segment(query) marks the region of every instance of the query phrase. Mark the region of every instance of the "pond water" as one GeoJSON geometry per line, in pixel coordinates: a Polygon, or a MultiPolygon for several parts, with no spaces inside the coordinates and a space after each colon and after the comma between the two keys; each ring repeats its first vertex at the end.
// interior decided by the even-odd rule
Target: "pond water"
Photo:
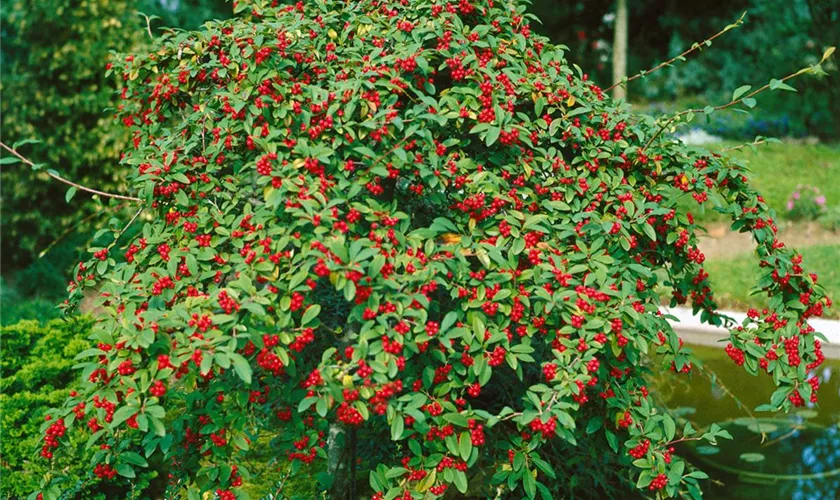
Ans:
{"type": "Polygon", "coordinates": [[[715,422],[729,431],[735,439],[718,441],[718,447],[692,443],[682,447],[680,454],[707,473],[711,478],[704,487],[706,498],[719,499],[803,500],[834,499],[840,495],[840,360],[828,360],[813,373],[820,378],[819,405],[810,405],[786,415],[752,411],[758,406],[768,402],[775,387],[768,375],[752,376],[732,362],[721,348],[692,346],[697,357],[703,361],[703,373],[694,373],[690,379],[668,373],[655,376],[653,382],[657,395],[668,406],[699,429],[715,422]]]}

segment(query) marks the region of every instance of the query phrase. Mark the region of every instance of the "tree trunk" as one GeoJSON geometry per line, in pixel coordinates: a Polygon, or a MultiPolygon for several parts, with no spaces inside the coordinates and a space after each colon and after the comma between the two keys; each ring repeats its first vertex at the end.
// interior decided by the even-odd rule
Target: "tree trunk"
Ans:
{"type": "MultiPolygon", "coordinates": [[[[612,68],[613,72],[612,76],[613,82],[619,82],[627,76],[627,51],[628,29],[628,19],[627,0],[616,0],[616,15],[615,19],[612,61],[612,68]]],[[[624,85],[617,85],[613,90],[613,97],[616,99],[626,99],[627,91],[624,85]]]]}
{"type": "Polygon", "coordinates": [[[350,449],[348,445],[348,434],[340,424],[334,423],[330,425],[327,442],[328,456],[327,464],[328,472],[333,476],[333,481],[330,487],[330,498],[338,500],[353,500],[350,491],[351,478],[348,469],[348,459],[347,455],[350,449]]]}

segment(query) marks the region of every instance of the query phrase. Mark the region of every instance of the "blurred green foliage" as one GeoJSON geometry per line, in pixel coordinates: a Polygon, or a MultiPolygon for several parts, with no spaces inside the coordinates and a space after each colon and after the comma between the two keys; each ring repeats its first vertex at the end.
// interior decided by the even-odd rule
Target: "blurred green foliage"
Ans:
{"type": "MultiPolygon", "coordinates": [[[[39,483],[49,464],[38,456],[38,442],[41,436],[40,428],[48,409],[63,404],[69,395],[70,389],[78,379],[78,373],[71,368],[76,362],[72,359],[89,345],[85,339],[92,324],[90,319],[79,318],[68,321],[54,320],[43,326],[36,321],[24,321],[2,328],[2,343],[3,355],[0,362],[0,404],[3,409],[1,418],[3,433],[3,438],[0,444],[2,455],[2,496],[6,498],[19,496],[24,498],[31,492],[38,489],[39,483]]],[[[88,465],[72,459],[59,458],[59,467],[67,467],[72,477],[81,478],[88,474],[88,465]]],[[[73,443],[80,448],[84,445],[83,441],[73,443]]]]}
{"type": "Polygon", "coordinates": [[[4,279],[0,278],[0,301],[2,305],[0,309],[0,325],[10,325],[24,319],[31,319],[36,318],[42,322],[59,317],[60,312],[57,306],[58,301],[53,298],[60,289],[50,291],[44,295],[29,296],[23,295],[13,286],[4,279]]]}
{"type": "Polygon", "coordinates": [[[232,16],[232,2],[227,0],[135,0],[135,8],[150,16],[156,16],[160,18],[152,22],[153,29],[160,30],[169,28],[194,29],[207,21],[217,19],[225,19],[232,16]]]}
{"type": "MultiPolygon", "coordinates": [[[[0,12],[3,43],[0,52],[0,69],[2,73],[0,112],[4,142],[9,144],[26,139],[38,139],[40,143],[23,146],[21,152],[35,163],[40,163],[81,184],[119,193],[124,187],[117,165],[121,149],[128,143],[124,128],[113,122],[111,111],[119,102],[117,79],[105,77],[105,66],[111,59],[110,51],[135,52],[150,41],[145,20],[138,11],[154,16],[151,27],[158,32],[165,27],[193,28],[210,19],[228,17],[232,7],[222,0],[7,0],[0,12]]],[[[17,164],[2,167],[2,265],[5,272],[24,267],[67,230],[82,232],[103,224],[109,209],[86,194],[78,192],[70,204],[65,201],[66,186],[48,179],[45,173],[32,172],[25,165],[17,164]]]]}
{"type": "MultiPolygon", "coordinates": [[[[675,0],[646,0],[642,2],[630,2],[628,73],[632,75],[650,68],[714,34],[746,12],[745,25],[719,38],[707,49],[630,85],[628,98],[634,103],[641,99],[661,102],[692,96],[706,104],[727,102],[735,88],[747,84],[757,88],[770,80],[817,62],[825,49],[840,43],[840,3],[836,0],[717,0],[686,2],[675,0]]],[[[801,79],[794,84],[801,95],[794,99],[785,92],[769,92],[759,97],[759,107],[750,119],[733,118],[729,113],[713,118],[711,131],[727,137],[740,139],[753,137],[757,134],[794,135],[814,135],[834,141],[840,136],[840,74],[835,61],[824,67],[829,73],[827,77],[801,79]]],[[[545,22],[542,26],[535,26],[535,30],[569,46],[577,61],[596,83],[605,88],[611,85],[612,0],[561,2],[534,0],[533,12],[545,22]]]]}
{"type": "MultiPolygon", "coordinates": [[[[112,121],[105,109],[113,105],[116,83],[103,77],[110,49],[133,47],[143,43],[139,20],[127,0],[47,0],[38,2],[11,0],[4,3],[0,20],[3,26],[2,67],[2,125],[4,142],[10,143],[25,139],[39,139],[41,143],[24,146],[23,153],[37,163],[43,163],[76,182],[118,192],[121,185],[116,169],[120,149],[127,139],[121,128],[111,126],[112,121]]],[[[98,209],[88,196],[80,194],[69,206],[65,201],[66,186],[48,180],[45,173],[34,173],[21,163],[3,168],[2,182],[3,210],[2,265],[6,269],[27,263],[73,222],[88,216],[98,209]]]]}

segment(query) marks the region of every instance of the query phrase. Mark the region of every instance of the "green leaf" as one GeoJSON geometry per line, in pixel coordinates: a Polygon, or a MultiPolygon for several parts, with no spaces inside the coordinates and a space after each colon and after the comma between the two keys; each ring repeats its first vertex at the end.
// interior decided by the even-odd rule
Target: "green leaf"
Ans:
{"type": "Polygon", "coordinates": [[[455,324],[458,317],[458,311],[451,311],[447,313],[440,325],[440,333],[445,334],[451,326],[455,324]]]}
{"type": "Polygon", "coordinates": [[[679,484],[683,473],[685,469],[685,462],[679,461],[672,465],[672,469],[668,472],[667,476],[670,484],[675,485],[679,484]]]}
{"type": "Polygon", "coordinates": [[[536,99],[535,104],[535,114],[538,118],[541,117],[543,109],[546,103],[545,99],[542,97],[540,97],[536,99]]]}
{"type": "Polygon", "coordinates": [[[523,479],[523,487],[527,497],[531,499],[535,498],[536,494],[536,481],[534,475],[531,470],[526,469],[522,477],[523,479]]]}
{"type": "Polygon", "coordinates": [[[443,415],[443,419],[455,425],[466,428],[470,425],[469,424],[467,417],[459,413],[447,413],[443,415]]]}
{"type": "Polygon", "coordinates": [[[243,356],[237,353],[230,353],[229,356],[233,364],[235,371],[241,380],[247,384],[251,384],[252,372],[250,364],[243,356]]]}
{"type": "Polygon", "coordinates": [[[38,144],[42,142],[41,140],[37,139],[23,139],[18,141],[13,144],[12,149],[18,150],[21,146],[29,144],[38,144]]]}
{"type": "Polygon", "coordinates": [[[468,490],[468,484],[467,480],[466,475],[463,471],[457,470],[456,469],[454,477],[454,482],[456,487],[460,493],[465,494],[468,490]]]}
{"type": "Polygon", "coordinates": [[[464,461],[468,460],[472,452],[473,446],[470,433],[465,431],[460,434],[459,439],[459,452],[461,457],[464,461]]]}
{"type": "Polygon", "coordinates": [[[132,416],[138,413],[139,408],[135,406],[123,406],[117,410],[113,415],[111,425],[114,429],[127,420],[132,416]]]}
{"type": "Polygon", "coordinates": [[[665,414],[663,418],[663,424],[664,426],[666,439],[669,441],[673,440],[676,430],[676,425],[674,419],[669,415],[665,414]]]}
{"type": "Polygon", "coordinates": [[[532,456],[531,459],[532,461],[538,469],[552,479],[556,479],[556,474],[554,470],[551,465],[547,462],[541,459],[532,456]]]}
{"type": "Polygon", "coordinates": [[[321,310],[321,306],[317,304],[313,304],[307,308],[302,317],[301,322],[301,326],[305,326],[312,322],[319,315],[321,310]]]}
{"type": "Polygon", "coordinates": [[[495,143],[499,136],[501,131],[501,127],[493,126],[489,128],[485,137],[485,142],[488,147],[495,143]]]}
{"type": "Polygon", "coordinates": [[[746,107],[750,108],[754,108],[756,104],[756,100],[753,98],[744,98],[742,102],[746,107]]]}
{"type": "Polygon", "coordinates": [[[391,435],[392,440],[396,441],[399,440],[404,430],[404,416],[397,414],[399,415],[395,415],[390,427],[391,435]]]}
{"type": "Polygon", "coordinates": [[[163,423],[160,419],[150,416],[149,420],[150,420],[155,433],[157,436],[162,437],[166,435],[166,431],[165,427],[163,423]]]}
{"type": "Polygon", "coordinates": [[[797,90],[793,87],[787,84],[780,80],[776,79],[771,79],[768,87],[772,90],[778,90],[791,91],[796,92],[797,90]]]}
{"type": "Polygon", "coordinates": [[[732,101],[736,101],[737,100],[752,88],[751,87],[750,85],[745,85],[736,89],[733,93],[732,97],[732,101]]]}
{"type": "Polygon", "coordinates": [[[106,432],[104,429],[102,429],[91,435],[89,439],[88,439],[86,443],[85,448],[88,449],[106,432]]]}
{"type": "Polygon", "coordinates": [[[483,338],[485,334],[486,330],[484,323],[478,314],[473,316],[472,325],[473,335],[478,338],[483,338]]]}
{"type": "Polygon", "coordinates": [[[371,278],[375,278],[379,276],[380,272],[386,261],[385,257],[381,254],[377,254],[372,260],[369,266],[368,270],[368,274],[371,278]]]}
{"type": "Polygon", "coordinates": [[[371,149],[369,147],[363,146],[358,146],[354,148],[354,152],[355,151],[361,154],[366,157],[373,158],[377,156],[375,152],[371,149]]]}
{"type": "Polygon", "coordinates": [[[579,115],[591,112],[591,108],[587,107],[579,107],[569,112],[566,116],[566,118],[570,118],[579,115]]]}
{"type": "Polygon", "coordinates": [[[13,164],[20,163],[20,159],[14,156],[5,156],[1,158],[0,159],[0,165],[9,165],[13,164]]]}
{"type": "Polygon", "coordinates": [[[609,445],[612,450],[617,453],[618,451],[618,440],[617,436],[613,432],[606,428],[605,433],[609,445]]]}
{"type": "Polygon", "coordinates": [[[120,463],[115,466],[115,469],[119,475],[128,478],[135,478],[136,476],[134,469],[129,465],[124,463],[120,463]]]}
{"type": "Polygon", "coordinates": [[[327,405],[327,401],[323,398],[319,398],[316,403],[316,411],[318,415],[322,417],[326,416],[328,410],[327,405]]]}
{"type": "Polygon", "coordinates": [[[317,402],[319,398],[312,396],[314,397],[307,397],[301,400],[297,408],[299,413],[304,411],[310,408],[313,404],[317,402]]]}
{"type": "Polygon", "coordinates": [[[417,56],[416,58],[415,56],[415,61],[418,67],[421,71],[421,72],[425,74],[429,72],[429,66],[428,62],[425,58],[421,56],[417,56]]]}
{"type": "Polygon", "coordinates": [[[148,463],[142,456],[137,453],[133,452],[124,452],[119,455],[118,459],[123,462],[126,463],[143,467],[148,467],[148,463]]]}

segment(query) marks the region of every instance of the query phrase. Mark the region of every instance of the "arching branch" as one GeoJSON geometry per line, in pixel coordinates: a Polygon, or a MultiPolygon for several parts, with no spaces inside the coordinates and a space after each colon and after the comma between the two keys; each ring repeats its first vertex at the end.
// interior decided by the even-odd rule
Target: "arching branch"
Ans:
{"type": "Polygon", "coordinates": [[[648,70],[639,73],[629,78],[623,79],[614,83],[603,92],[608,92],[620,85],[625,85],[629,82],[648,75],[662,68],[670,65],[679,60],[683,60],[688,55],[696,50],[701,49],[710,45],[712,41],[728,31],[741,25],[746,14],[745,11],[738,20],[731,24],[702,42],[693,44],[690,48],[684,51],[680,54],[648,70]]]}
{"type": "MultiPolygon", "coordinates": [[[[835,47],[829,47],[824,53],[818,64],[801,69],[794,73],[790,74],[779,80],[774,79],[769,83],[751,92],[745,94],[736,92],[731,100],[727,103],[716,106],[709,106],[703,109],[689,109],[676,113],[664,122],[650,138],[642,149],[643,151],[648,149],[661,134],[673,123],[685,115],[692,114],[704,113],[708,114],[717,111],[723,110],[744,102],[748,107],[752,108],[755,104],[754,96],[768,90],[774,90],[778,88],[784,88],[785,82],[803,74],[825,74],[820,65],[827,60],[835,51],[835,47]]],[[[748,86],[743,87],[744,93],[750,87],[748,86]]]]}
{"type": "MultiPolygon", "coordinates": [[[[66,179],[60,176],[56,173],[52,171],[45,171],[49,176],[63,183],[76,188],[76,189],[105,197],[142,203],[140,198],[129,196],[104,192],[81,185],[66,179]]],[[[21,161],[36,170],[37,166],[31,161],[20,154],[13,148],[1,142],[0,143],[0,147],[1,147],[16,157],[21,161]]]]}

